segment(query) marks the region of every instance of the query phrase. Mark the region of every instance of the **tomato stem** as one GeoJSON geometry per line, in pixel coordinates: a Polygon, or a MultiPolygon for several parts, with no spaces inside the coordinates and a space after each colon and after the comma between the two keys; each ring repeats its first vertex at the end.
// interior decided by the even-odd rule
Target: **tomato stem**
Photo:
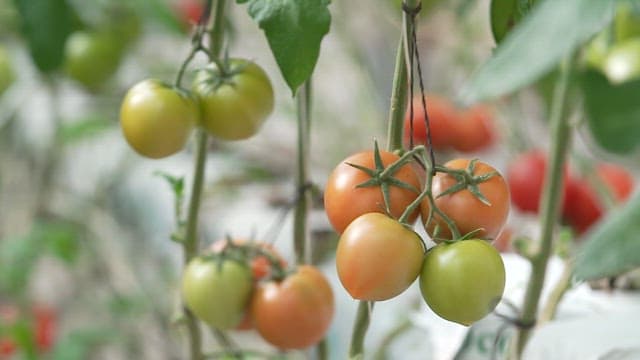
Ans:
{"type": "Polygon", "coordinates": [[[349,359],[359,359],[364,353],[364,339],[370,323],[370,315],[373,309],[375,302],[363,301],[359,301],[358,307],[355,320],[354,325],[349,353],[349,359]]]}
{"type": "Polygon", "coordinates": [[[308,221],[308,213],[311,201],[308,183],[308,173],[310,150],[311,105],[312,94],[311,91],[311,79],[309,79],[299,88],[296,95],[297,113],[297,172],[296,179],[297,199],[294,210],[293,239],[297,265],[311,262],[311,252],[309,240],[308,221]]]}
{"type": "MultiPolygon", "coordinates": [[[[534,256],[531,263],[532,268],[519,321],[524,324],[533,324],[535,321],[542,288],[544,284],[548,260],[551,254],[554,229],[559,216],[564,167],[571,131],[567,113],[567,96],[571,74],[571,67],[574,60],[572,56],[564,60],[560,68],[560,75],[555,86],[551,115],[552,145],[550,153],[550,170],[546,175],[541,207],[542,213],[541,223],[542,233],[539,252],[534,256]]],[[[519,358],[528,340],[531,330],[530,328],[520,328],[516,336],[515,349],[519,358]]]]}

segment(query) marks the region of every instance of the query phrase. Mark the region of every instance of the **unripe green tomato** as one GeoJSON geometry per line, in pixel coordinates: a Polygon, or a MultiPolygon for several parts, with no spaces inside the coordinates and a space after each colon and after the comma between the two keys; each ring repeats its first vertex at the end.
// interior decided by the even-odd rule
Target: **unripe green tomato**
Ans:
{"type": "Polygon", "coordinates": [[[640,36],[640,6],[632,4],[632,1],[626,2],[619,2],[614,20],[615,38],[617,42],[623,41],[629,39],[640,36]]]}
{"type": "Polygon", "coordinates": [[[13,70],[9,56],[4,48],[0,47],[0,95],[6,91],[15,79],[14,71],[13,70]]]}
{"type": "Polygon", "coordinates": [[[274,105],[274,93],[267,74],[257,65],[249,60],[239,59],[230,59],[228,69],[221,71],[215,63],[198,72],[195,78],[193,86],[193,93],[198,98],[202,113],[202,125],[212,135],[225,140],[239,140],[248,138],[256,134],[266,119],[272,112],[274,105]]]}
{"type": "Polygon", "coordinates": [[[119,39],[112,32],[100,32],[78,31],[68,37],[65,47],[65,72],[72,78],[90,90],[96,90],[106,82],[116,71],[119,65],[122,53],[122,46],[119,39]]]}
{"type": "Polygon", "coordinates": [[[169,86],[157,80],[148,79],[138,83],[129,89],[122,103],[120,113],[120,121],[124,136],[131,147],[141,155],[151,158],[161,158],[174,154],[183,149],[199,118],[199,111],[194,99],[187,93],[169,86]]]}
{"type": "Polygon", "coordinates": [[[640,38],[636,38],[617,43],[610,49],[604,64],[604,72],[611,83],[617,84],[636,79],[640,76],[640,38]]]}
{"type": "Polygon", "coordinates": [[[505,270],[503,262],[497,250],[487,241],[476,239],[459,241],[452,243],[442,243],[429,250],[425,257],[420,276],[420,286],[423,297],[431,309],[442,318],[467,326],[481,319],[493,310],[500,300],[502,296],[505,284],[505,270]]]}
{"type": "Polygon", "coordinates": [[[191,260],[185,269],[182,281],[182,295],[187,306],[193,313],[197,317],[211,326],[220,329],[232,329],[240,323],[249,304],[253,287],[252,273],[248,266],[231,259],[208,259],[199,257],[191,260]]]}

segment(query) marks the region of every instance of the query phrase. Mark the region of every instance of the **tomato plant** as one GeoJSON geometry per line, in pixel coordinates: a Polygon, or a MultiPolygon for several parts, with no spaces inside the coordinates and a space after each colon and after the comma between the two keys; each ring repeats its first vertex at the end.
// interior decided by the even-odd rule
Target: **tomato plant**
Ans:
{"type": "MultiPolygon", "coordinates": [[[[497,236],[507,220],[510,207],[510,199],[508,187],[503,177],[493,167],[478,160],[473,167],[473,172],[469,171],[465,177],[464,182],[471,182],[470,177],[485,176],[489,174],[495,174],[487,180],[475,185],[462,183],[465,187],[459,191],[443,195],[447,190],[459,184],[459,180],[451,174],[439,172],[433,179],[432,192],[437,207],[452,220],[460,233],[462,235],[479,230],[474,236],[485,239],[493,239],[497,236]],[[471,191],[476,185],[479,192],[486,198],[488,204],[482,201],[471,191]]],[[[452,239],[452,234],[446,223],[441,216],[435,214],[429,222],[429,214],[431,206],[426,197],[421,204],[422,220],[429,235],[437,242],[443,239],[452,239]],[[435,234],[437,228],[439,233],[435,234]]],[[[464,170],[469,168],[471,161],[466,159],[455,159],[446,163],[445,167],[451,170],[464,170]]]]}
{"type": "Polygon", "coordinates": [[[267,74],[256,63],[243,59],[231,59],[223,70],[213,63],[206,68],[198,72],[193,84],[193,92],[199,101],[202,112],[202,123],[211,135],[227,140],[239,140],[248,138],[256,134],[266,119],[273,112],[274,102],[274,93],[267,74]]]}
{"type": "Polygon", "coordinates": [[[451,132],[455,135],[450,142],[453,148],[461,152],[473,152],[485,149],[494,144],[496,139],[496,133],[493,123],[493,113],[486,105],[477,105],[460,112],[452,126],[453,130],[451,132]]]}
{"type": "MultiPolygon", "coordinates": [[[[380,185],[373,186],[357,187],[373,178],[368,173],[350,165],[354,165],[376,170],[376,165],[374,151],[363,151],[350,156],[344,160],[333,170],[328,179],[325,188],[324,199],[325,211],[332,225],[338,233],[342,233],[349,223],[361,215],[372,212],[385,213],[385,203],[380,185]]],[[[396,179],[411,186],[414,190],[392,185],[389,189],[389,205],[390,215],[399,219],[407,206],[417,198],[420,187],[420,179],[410,164],[405,164],[396,171],[392,176],[396,179]]],[[[382,164],[385,169],[399,159],[398,155],[385,151],[379,151],[382,164]]],[[[409,218],[412,223],[417,217],[419,212],[417,211],[409,218]]]]}
{"type": "Polygon", "coordinates": [[[3,47],[0,47],[0,96],[13,83],[15,75],[14,74],[10,59],[6,51],[3,47]]]}
{"type": "MultiPolygon", "coordinates": [[[[429,120],[429,126],[431,133],[431,139],[433,148],[437,150],[445,150],[449,148],[455,135],[451,132],[452,124],[457,117],[457,111],[455,107],[449,100],[444,97],[436,95],[425,96],[429,120]]],[[[426,126],[421,96],[416,96],[413,100],[413,141],[414,145],[421,145],[428,146],[426,126]]],[[[410,111],[407,109],[404,126],[404,141],[406,146],[410,145],[411,127],[410,111]]]]}
{"type": "Polygon", "coordinates": [[[249,304],[253,285],[251,270],[244,264],[232,259],[197,257],[190,261],[184,271],[182,282],[182,294],[187,307],[201,320],[218,329],[232,329],[240,323],[249,304]]]}
{"type": "MultiPolygon", "coordinates": [[[[602,217],[605,207],[599,197],[596,189],[587,179],[579,178],[571,178],[567,185],[567,194],[566,201],[563,207],[563,216],[565,220],[581,234],[585,232],[602,217]]],[[[634,180],[627,170],[616,165],[603,163],[597,165],[595,169],[596,181],[600,181],[604,187],[612,196],[614,201],[618,203],[625,201],[630,195],[634,186],[634,180]]]]}
{"type": "Polygon", "coordinates": [[[77,31],[70,35],[66,42],[65,49],[65,71],[70,77],[90,90],[95,90],[102,86],[108,79],[112,77],[118,68],[122,55],[122,47],[120,43],[121,39],[117,38],[114,33],[106,31],[101,32],[83,31],[77,31]]]}
{"type": "Polygon", "coordinates": [[[251,304],[251,310],[257,330],[263,338],[273,345],[281,349],[303,349],[315,344],[320,341],[330,326],[334,313],[334,302],[333,293],[329,283],[322,273],[314,267],[307,265],[298,266],[296,271],[281,281],[271,281],[259,284],[251,304]]]}
{"type": "Polygon", "coordinates": [[[148,79],[135,84],[127,93],[120,108],[120,120],[123,133],[130,146],[141,155],[151,158],[162,158],[176,153],[184,147],[198,119],[198,108],[194,101],[188,94],[152,79],[148,79]]]}
{"type": "Polygon", "coordinates": [[[473,239],[447,243],[442,243],[430,249],[425,257],[420,276],[420,286],[424,300],[434,312],[444,319],[468,326],[490,313],[499,302],[502,296],[505,284],[505,270],[503,262],[497,250],[485,240],[473,239]]]}
{"type": "Polygon", "coordinates": [[[340,238],[336,252],[336,262],[337,270],[341,283],[352,297],[359,300],[378,301],[390,299],[405,291],[415,280],[419,274],[425,249],[421,239],[413,230],[381,213],[368,213],[358,217],[345,229],[340,238]]]}

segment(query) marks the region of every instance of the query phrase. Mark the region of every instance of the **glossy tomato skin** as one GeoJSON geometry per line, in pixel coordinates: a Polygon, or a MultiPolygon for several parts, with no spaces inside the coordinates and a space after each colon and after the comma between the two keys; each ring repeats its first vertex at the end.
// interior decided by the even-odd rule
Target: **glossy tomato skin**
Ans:
{"type": "MultiPolygon", "coordinates": [[[[458,116],[455,106],[447,99],[441,96],[435,95],[427,95],[426,98],[427,111],[430,125],[432,145],[435,150],[446,150],[450,147],[455,136],[452,127],[458,116]]],[[[413,144],[428,146],[426,126],[421,96],[416,96],[413,101],[413,144]]],[[[406,146],[410,146],[411,127],[410,110],[407,109],[404,125],[404,142],[406,146]]]]}
{"type": "Polygon", "coordinates": [[[496,249],[486,241],[475,239],[455,242],[451,244],[445,243],[440,244],[427,251],[420,276],[420,287],[424,299],[431,309],[442,318],[467,326],[481,319],[493,310],[500,300],[504,291],[505,281],[505,270],[503,261],[496,249]]]}
{"type": "Polygon", "coordinates": [[[327,331],[331,323],[335,309],[333,293],[329,283],[322,273],[314,267],[306,265],[298,266],[297,271],[280,282],[272,281],[259,284],[251,304],[251,310],[256,329],[264,339],[273,345],[281,349],[303,349],[313,345],[320,341],[327,331]]]}
{"type": "Polygon", "coordinates": [[[188,94],[170,87],[157,80],[148,79],[135,84],[126,94],[120,109],[120,121],[124,137],[132,148],[141,155],[154,159],[166,157],[176,153],[183,149],[199,117],[198,107],[194,101],[188,94]]]}
{"type": "MultiPolygon", "coordinates": [[[[461,236],[477,229],[482,229],[474,235],[483,239],[495,239],[506,222],[510,208],[510,197],[508,187],[503,177],[492,167],[485,163],[478,161],[474,169],[474,176],[496,172],[496,175],[478,185],[479,190],[487,199],[491,205],[484,204],[467,189],[439,197],[439,195],[457,183],[455,178],[449,174],[439,173],[433,178],[432,191],[437,207],[449,217],[456,225],[461,236]]],[[[429,201],[425,198],[421,203],[422,220],[429,235],[433,237],[437,224],[440,230],[438,238],[451,239],[452,235],[448,227],[441,217],[434,215],[431,222],[427,224],[430,206],[429,201]]],[[[466,169],[470,161],[466,159],[455,159],[446,163],[445,167],[452,169],[466,169]]],[[[437,242],[441,240],[437,239],[433,240],[437,242]]]]}
{"type": "Polygon", "coordinates": [[[336,264],[339,277],[342,284],[350,295],[355,299],[371,301],[381,301],[390,299],[405,291],[416,279],[420,271],[425,249],[419,236],[409,228],[381,213],[367,213],[355,219],[346,229],[340,238],[336,252],[336,264]]]}
{"type": "Polygon", "coordinates": [[[120,43],[122,40],[117,38],[115,34],[107,31],[103,32],[77,31],[70,35],[65,44],[65,68],[66,72],[70,77],[90,90],[96,90],[102,86],[106,81],[114,75],[119,66],[123,49],[120,43]]]}
{"type": "Polygon", "coordinates": [[[484,150],[494,144],[496,140],[496,131],[493,122],[494,115],[491,109],[484,105],[477,105],[461,112],[455,121],[450,125],[453,129],[452,133],[456,135],[451,139],[451,144],[455,150],[466,153],[484,150]]]}
{"type": "Polygon", "coordinates": [[[256,134],[273,110],[274,104],[274,92],[270,81],[263,69],[253,62],[242,59],[231,59],[226,72],[233,75],[226,75],[222,73],[215,63],[210,64],[207,68],[198,72],[193,85],[193,92],[199,101],[203,117],[202,123],[206,130],[212,135],[225,140],[240,140],[248,138],[256,134]]]}
{"type": "Polygon", "coordinates": [[[185,269],[182,281],[182,294],[186,305],[197,317],[211,326],[220,329],[232,329],[240,323],[250,302],[253,285],[251,271],[246,265],[230,259],[221,260],[198,257],[191,260],[185,269]]]}
{"type": "MultiPolygon", "coordinates": [[[[369,180],[370,176],[364,172],[349,165],[354,164],[375,170],[374,151],[363,151],[350,156],[344,160],[333,170],[328,179],[325,188],[324,199],[325,211],[331,223],[336,231],[341,234],[350,223],[359,216],[371,212],[384,212],[384,200],[380,186],[357,188],[358,185],[369,180]]],[[[390,214],[395,218],[399,218],[409,204],[417,198],[418,192],[390,185],[390,214]]],[[[418,176],[410,164],[406,164],[393,175],[398,180],[406,183],[418,190],[422,187],[418,176]]],[[[386,151],[380,151],[382,162],[386,168],[400,158],[396,155],[386,151]]],[[[410,222],[414,222],[420,212],[416,211],[410,218],[410,222]]]]}
{"type": "MultiPolygon", "coordinates": [[[[600,199],[598,193],[593,186],[587,179],[577,178],[571,178],[567,185],[567,194],[566,201],[563,207],[563,217],[580,235],[589,230],[603,215],[605,208],[600,199]]],[[[614,201],[618,203],[624,202],[630,195],[634,187],[634,180],[630,173],[625,169],[616,165],[603,163],[596,166],[596,175],[609,192],[610,191],[614,201]]]]}

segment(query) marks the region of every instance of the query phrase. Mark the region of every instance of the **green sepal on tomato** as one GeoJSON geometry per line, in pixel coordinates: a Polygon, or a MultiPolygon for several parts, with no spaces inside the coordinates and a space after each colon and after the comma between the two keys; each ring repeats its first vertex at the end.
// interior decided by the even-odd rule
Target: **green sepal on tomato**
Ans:
{"type": "Polygon", "coordinates": [[[170,86],[154,79],[148,79],[138,83],[129,89],[123,100],[120,111],[120,123],[125,138],[130,146],[141,155],[154,159],[166,157],[174,154],[183,149],[199,118],[199,113],[197,105],[193,98],[184,91],[170,86]]]}
{"type": "Polygon", "coordinates": [[[479,239],[472,239],[446,243],[442,243],[430,249],[425,256],[419,280],[422,295],[426,303],[437,315],[447,320],[468,326],[484,317],[492,311],[502,298],[506,279],[504,264],[497,250],[489,242],[479,239]]]}
{"type": "Polygon", "coordinates": [[[303,265],[298,267],[294,273],[279,281],[275,280],[259,283],[252,300],[251,311],[256,330],[267,342],[280,349],[304,349],[318,343],[325,335],[328,330],[334,316],[335,308],[333,293],[330,285],[326,278],[317,268],[307,265],[303,265]]]}
{"type": "MultiPolygon", "coordinates": [[[[484,239],[495,239],[506,222],[510,208],[510,196],[507,184],[501,174],[493,167],[480,161],[476,161],[473,166],[473,170],[467,172],[474,177],[484,177],[494,174],[485,180],[476,184],[478,192],[483,196],[485,201],[472,192],[473,186],[467,186],[457,191],[450,193],[451,189],[460,185],[459,180],[454,176],[448,173],[438,172],[432,180],[432,193],[436,207],[452,220],[461,236],[471,233],[476,237],[484,239]]],[[[422,221],[427,232],[436,243],[445,240],[456,240],[444,219],[434,211],[430,219],[431,205],[427,197],[421,203],[422,221]]],[[[453,171],[468,170],[472,161],[467,159],[453,159],[443,166],[453,171]]]]}
{"type": "Polygon", "coordinates": [[[198,101],[202,114],[201,125],[213,136],[226,140],[240,140],[249,138],[257,133],[274,108],[274,92],[270,81],[263,69],[253,62],[245,59],[228,59],[222,69],[215,63],[211,63],[204,69],[198,71],[193,83],[192,90],[198,101]]]}
{"type": "MultiPolygon", "coordinates": [[[[338,164],[331,173],[325,186],[324,199],[325,212],[334,228],[340,235],[352,221],[364,214],[374,212],[383,213],[387,212],[381,185],[367,186],[361,186],[371,180],[372,176],[358,167],[369,169],[378,172],[384,171],[401,158],[395,154],[382,150],[378,150],[380,163],[377,163],[375,150],[368,150],[351,155],[338,164]]],[[[393,183],[388,183],[389,195],[389,214],[395,218],[399,218],[407,207],[418,197],[421,186],[419,177],[410,163],[406,163],[401,166],[391,175],[395,182],[402,182],[410,187],[403,187],[393,183]]],[[[417,210],[409,216],[408,222],[414,222],[420,212],[417,210]]]]}
{"type": "Polygon", "coordinates": [[[250,268],[245,264],[235,260],[221,257],[196,257],[190,261],[184,271],[182,282],[182,295],[188,309],[198,318],[213,327],[224,330],[236,327],[242,320],[250,302],[253,288],[253,281],[250,268]]]}
{"type": "Polygon", "coordinates": [[[405,291],[417,278],[421,268],[425,249],[421,238],[411,229],[386,215],[375,212],[365,214],[360,216],[350,223],[340,237],[336,253],[336,265],[339,278],[343,286],[354,299],[370,301],[379,301],[391,299],[405,291]]]}

